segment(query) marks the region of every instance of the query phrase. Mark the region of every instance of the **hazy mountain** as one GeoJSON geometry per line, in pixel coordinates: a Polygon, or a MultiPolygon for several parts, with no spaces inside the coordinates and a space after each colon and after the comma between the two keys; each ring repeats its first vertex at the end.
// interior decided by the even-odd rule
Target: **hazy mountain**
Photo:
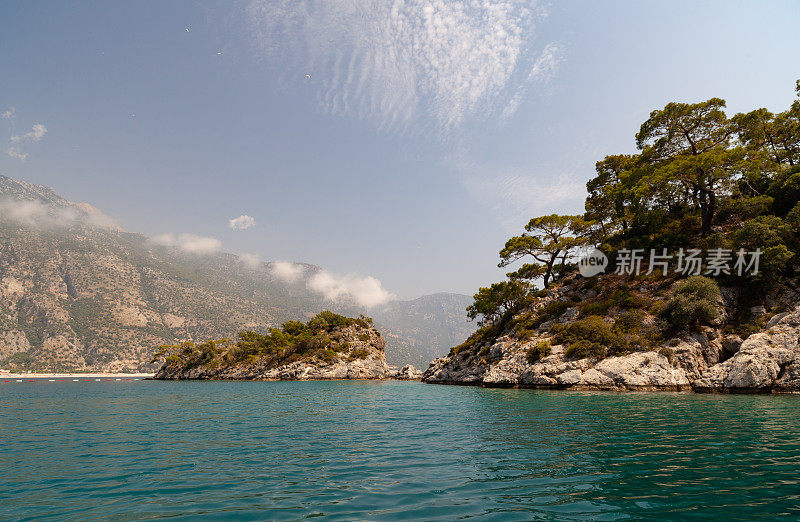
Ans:
{"type": "Polygon", "coordinates": [[[192,339],[229,337],[242,328],[264,330],[290,319],[305,319],[326,308],[350,315],[371,314],[387,340],[387,362],[394,365],[409,363],[421,366],[463,340],[474,328],[464,319],[468,296],[439,293],[410,301],[394,301],[382,307],[366,310],[348,302],[333,302],[308,289],[305,280],[322,268],[304,264],[304,277],[290,284],[273,275],[270,264],[250,265],[231,254],[218,253],[205,255],[188,253],[176,247],[159,246],[143,235],[124,231],[91,205],[73,203],[61,197],[52,188],[18,181],[0,175],[0,366],[48,369],[89,368],[107,370],[150,369],[149,360],[156,346],[164,343],[192,339]]]}

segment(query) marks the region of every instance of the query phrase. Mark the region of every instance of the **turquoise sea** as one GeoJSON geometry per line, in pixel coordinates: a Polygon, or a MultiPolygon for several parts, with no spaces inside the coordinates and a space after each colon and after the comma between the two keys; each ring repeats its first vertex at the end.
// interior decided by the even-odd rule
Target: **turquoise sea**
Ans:
{"type": "Polygon", "coordinates": [[[0,383],[0,519],[148,519],[152,518],[291,519],[326,517],[341,519],[594,519],[599,520],[704,517],[745,519],[783,515],[800,518],[800,397],[650,393],[594,393],[496,389],[426,385],[413,382],[55,382],[0,383]]]}

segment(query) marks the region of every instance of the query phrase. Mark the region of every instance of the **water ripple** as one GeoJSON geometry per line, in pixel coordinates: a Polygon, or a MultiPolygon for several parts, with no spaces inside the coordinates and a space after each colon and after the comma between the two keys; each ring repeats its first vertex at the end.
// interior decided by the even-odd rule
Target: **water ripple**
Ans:
{"type": "Polygon", "coordinates": [[[800,517],[800,397],[672,394],[631,394],[496,390],[396,382],[171,383],[142,381],[127,383],[32,383],[0,387],[0,470],[0,518],[19,519],[194,518],[290,520],[323,516],[334,519],[445,519],[526,520],[543,518],[607,520],[701,516],[747,519],[757,516],[800,517]]]}

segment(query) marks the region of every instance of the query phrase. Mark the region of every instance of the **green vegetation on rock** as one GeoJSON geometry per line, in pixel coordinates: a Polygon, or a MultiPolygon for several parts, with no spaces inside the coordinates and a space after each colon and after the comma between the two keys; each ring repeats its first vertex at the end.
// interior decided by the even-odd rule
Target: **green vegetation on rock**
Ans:
{"type": "MultiPolygon", "coordinates": [[[[548,338],[565,347],[566,358],[602,357],[656,348],[669,335],[707,327],[724,328],[745,337],[763,327],[769,316],[786,307],[781,291],[800,293],[800,98],[782,113],[772,113],[764,108],[728,117],[723,99],[714,98],[698,103],[672,103],[653,111],[635,136],[637,154],[611,155],[596,163],[596,176],[588,182],[584,215],[547,215],[530,219],[522,234],[509,239],[499,254],[501,268],[522,261],[522,266],[507,274],[508,279],[480,289],[467,309],[469,319],[479,319],[479,329],[449,355],[484,353],[497,338],[508,335],[520,341],[548,338]],[[727,270],[677,271],[676,259],[666,274],[661,267],[649,267],[649,252],[676,254],[680,249],[707,252],[721,248],[735,261],[738,252],[761,252],[759,270],[727,270]],[[597,247],[609,257],[610,271],[579,282],[575,256],[581,247],[597,247]],[[621,249],[640,249],[644,254],[640,274],[613,273],[621,249]]],[[[537,361],[546,354],[538,343],[525,354],[529,362],[537,361]]],[[[800,80],[796,88],[800,97],[800,80]]]]}
{"type": "Polygon", "coordinates": [[[368,357],[372,353],[363,346],[351,347],[344,330],[351,326],[356,330],[354,334],[365,346],[380,339],[380,334],[374,329],[372,319],[362,315],[355,319],[324,310],[305,323],[294,320],[286,321],[280,329],[271,327],[267,333],[258,333],[250,330],[239,332],[236,341],[230,339],[210,340],[198,344],[191,342],[160,346],[152,362],[163,359],[166,365],[185,371],[201,366],[213,368],[246,364],[259,364],[272,367],[303,361],[330,363],[340,356],[352,361],[368,357]]]}

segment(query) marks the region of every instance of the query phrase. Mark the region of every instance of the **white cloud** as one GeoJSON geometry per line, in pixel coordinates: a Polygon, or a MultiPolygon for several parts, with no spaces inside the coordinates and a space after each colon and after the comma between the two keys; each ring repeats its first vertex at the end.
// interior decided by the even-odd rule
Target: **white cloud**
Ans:
{"type": "MultiPolygon", "coordinates": [[[[35,142],[39,142],[47,132],[47,130],[45,126],[41,124],[35,124],[30,132],[22,135],[14,135],[10,137],[10,140],[13,145],[9,146],[6,150],[7,155],[24,162],[28,158],[28,153],[23,153],[18,145],[21,142],[28,140],[35,142]]],[[[2,116],[5,120],[14,116],[14,109],[12,108],[3,113],[2,116]]]]}
{"type": "Polygon", "coordinates": [[[239,217],[229,220],[229,227],[234,230],[244,230],[252,227],[256,225],[256,221],[253,217],[246,215],[240,215],[239,217]]]}
{"type": "Polygon", "coordinates": [[[22,153],[18,147],[12,146],[7,148],[6,152],[10,157],[18,159],[24,162],[29,154],[25,153],[22,153]]]}
{"type": "Polygon", "coordinates": [[[422,114],[432,117],[440,130],[447,131],[474,117],[487,117],[505,111],[521,85],[534,73],[530,65],[541,60],[540,69],[546,66],[545,52],[537,59],[532,44],[535,25],[546,14],[533,0],[384,0],[254,0],[249,4],[248,13],[257,44],[271,60],[289,60],[297,78],[319,88],[320,105],[331,114],[351,114],[376,121],[383,128],[406,128],[422,114]]]}
{"type": "Polygon", "coordinates": [[[337,301],[348,298],[365,307],[372,307],[385,304],[396,297],[385,290],[379,280],[370,276],[364,277],[353,275],[337,275],[323,270],[313,275],[307,283],[309,288],[320,293],[330,300],[337,301]]]}
{"type": "Polygon", "coordinates": [[[183,234],[177,235],[170,233],[165,233],[150,238],[153,242],[162,246],[175,246],[188,253],[197,254],[210,254],[219,251],[222,247],[221,241],[212,237],[205,237],[192,234],[183,234]]]}
{"type": "Polygon", "coordinates": [[[150,239],[157,244],[163,246],[173,246],[177,245],[177,239],[175,235],[171,233],[165,233],[154,236],[150,239]]]}
{"type": "MultiPolygon", "coordinates": [[[[383,288],[379,280],[371,276],[364,277],[353,274],[343,275],[335,274],[325,270],[320,270],[309,277],[305,284],[309,289],[320,294],[325,298],[332,301],[351,301],[365,307],[372,307],[385,304],[397,297],[383,288]]],[[[306,268],[302,265],[285,261],[277,261],[272,263],[271,272],[274,276],[286,282],[298,282],[303,276],[306,268]]]]}
{"type": "Polygon", "coordinates": [[[251,268],[255,268],[259,267],[261,263],[260,256],[257,254],[245,253],[239,254],[239,259],[242,263],[251,268]]]}
{"type": "Polygon", "coordinates": [[[202,254],[209,254],[219,251],[222,247],[221,241],[215,238],[199,236],[192,234],[181,234],[178,238],[178,246],[183,250],[189,253],[202,254]]]}
{"type": "Polygon", "coordinates": [[[37,142],[41,140],[43,136],[48,132],[45,126],[41,124],[34,124],[31,131],[23,135],[19,135],[11,136],[10,140],[14,143],[17,143],[24,140],[31,140],[37,142]]]}
{"type": "Polygon", "coordinates": [[[7,199],[0,199],[0,216],[4,217],[24,225],[49,227],[68,226],[78,223],[100,228],[117,230],[121,230],[112,219],[105,215],[97,209],[87,204],[72,204],[72,206],[51,206],[39,201],[23,201],[7,199]]]}
{"type": "Polygon", "coordinates": [[[15,113],[15,107],[11,106],[8,110],[4,111],[0,117],[2,117],[2,119],[10,119],[14,117],[15,113]]]}
{"type": "Polygon", "coordinates": [[[301,265],[285,261],[277,261],[272,263],[271,272],[274,276],[287,282],[294,282],[301,278],[304,272],[304,267],[301,265]]]}

